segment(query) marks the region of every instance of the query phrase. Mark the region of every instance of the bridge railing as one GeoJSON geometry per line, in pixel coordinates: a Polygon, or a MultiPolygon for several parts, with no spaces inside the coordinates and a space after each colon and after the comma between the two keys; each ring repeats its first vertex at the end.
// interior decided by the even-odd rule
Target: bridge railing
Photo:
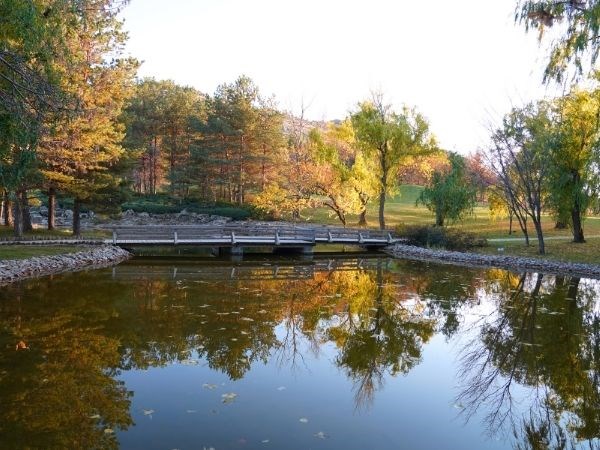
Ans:
{"type": "Polygon", "coordinates": [[[130,226],[113,228],[112,239],[115,243],[119,241],[171,241],[175,243],[189,241],[211,241],[228,242],[233,245],[251,240],[259,243],[263,242],[278,245],[284,244],[291,241],[303,243],[332,242],[354,242],[367,244],[374,241],[383,242],[393,242],[394,236],[388,231],[326,227],[290,226],[286,225],[278,226],[262,225],[255,225],[193,226],[186,225],[178,226],[130,226]]]}

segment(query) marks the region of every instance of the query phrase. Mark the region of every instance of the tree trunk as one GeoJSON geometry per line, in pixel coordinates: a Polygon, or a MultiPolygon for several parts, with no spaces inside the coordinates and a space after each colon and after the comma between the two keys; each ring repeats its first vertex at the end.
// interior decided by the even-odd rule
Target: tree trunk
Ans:
{"type": "Polygon", "coordinates": [[[13,202],[13,210],[14,236],[18,238],[23,238],[23,217],[22,204],[19,198],[21,193],[18,191],[16,201],[13,202]]]}
{"type": "Polygon", "coordinates": [[[23,190],[20,196],[20,200],[22,204],[22,212],[23,230],[27,232],[32,231],[33,229],[29,207],[27,194],[27,190],[23,190]]]}
{"type": "Polygon", "coordinates": [[[509,235],[512,235],[513,231],[513,214],[511,213],[509,213],[509,235]]]}
{"type": "Polygon", "coordinates": [[[241,137],[239,157],[239,162],[238,185],[238,206],[242,206],[244,202],[243,182],[244,176],[243,178],[244,172],[243,160],[244,144],[244,136],[242,135],[241,137]]]}
{"type": "Polygon", "coordinates": [[[542,228],[541,222],[539,220],[535,220],[534,223],[535,228],[537,237],[538,239],[538,252],[541,256],[545,254],[545,246],[542,228]]]}
{"type": "Polygon", "coordinates": [[[76,198],[75,198],[74,202],[73,211],[72,234],[77,237],[80,237],[81,233],[80,210],[80,205],[81,207],[80,200],[76,198]]]}
{"type": "Polygon", "coordinates": [[[436,211],[436,226],[443,227],[444,225],[444,217],[441,213],[436,211]]]}
{"type": "Polygon", "coordinates": [[[366,208],[360,212],[358,224],[359,227],[367,227],[366,212],[367,214],[366,208]]]}
{"type": "Polygon", "coordinates": [[[387,190],[388,172],[388,168],[386,163],[387,145],[387,141],[384,146],[380,149],[380,153],[379,157],[381,169],[379,204],[379,221],[380,229],[383,230],[385,229],[385,219],[384,215],[386,195],[387,190]]]}
{"type": "Polygon", "coordinates": [[[558,219],[555,223],[555,229],[566,229],[568,225],[566,225],[568,224],[561,219],[558,219]]]}
{"type": "Polygon", "coordinates": [[[49,230],[55,230],[55,220],[56,198],[56,191],[54,187],[50,187],[48,193],[48,205],[47,228],[49,230]]]}
{"type": "Polygon", "coordinates": [[[4,226],[13,226],[14,221],[13,218],[13,206],[11,201],[10,200],[9,193],[6,191],[4,191],[3,196],[5,208],[4,209],[4,214],[2,218],[4,226]]]}
{"type": "Polygon", "coordinates": [[[573,241],[575,243],[584,243],[585,241],[584,234],[581,217],[582,216],[578,202],[576,202],[574,206],[571,210],[572,223],[573,241]]]}

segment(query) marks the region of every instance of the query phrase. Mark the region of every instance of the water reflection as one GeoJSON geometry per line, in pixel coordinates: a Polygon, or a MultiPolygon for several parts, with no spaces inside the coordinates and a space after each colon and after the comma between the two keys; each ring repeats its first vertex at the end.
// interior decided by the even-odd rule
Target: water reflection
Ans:
{"type": "MultiPolygon", "coordinates": [[[[324,354],[352,385],[354,413],[363,418],[386,394],[386,384],[409,375],[418,365],[426,365],[425,350],[437,333],[444,337],[448,359],[459,350],[461,388],[454,403],[465,418],[484,424],[490,434],[513,434],[512,445],[519,448],[568,448],[583,444],[597,447],[600,430],[600,396],[598,374],[600,319],[598,284],[594,281],[491,270],[483,271],[385,259],[359,259],[288,264],[271,261],[244,262],[236,265],[135,262],[112,269],[42,279],[4,288],[0,296],[0,441],[10,448],[117,448],[117,437],[136,426],[133,419],[138,414],[131,405],[136,393],[128,391],[121,375],[128,372],[180,365],[204,367],[225,374],[230,381],[242,380],[260,366],[293,371],[297,377],[314,376],[315,362],[324,354]],[[20,341],[28,347],[15,350],[20,341]]],[[[439,377],[451,378],[451,373],[439,373],[439,377]]],[[[448,403],[457,392],[448,392],[448,403]]]]}
{"type": "Polygon", "coordinates": [[[518,276],[512,274],[491,272],[491,282],[487,287],[499,306],[481,326],[478,335],[465,347],[462,357],[463,387],[458,399],[465,407],[465,415],[473,415],[479,409],[485,409],[485,421],[490,433],[497,433],[507,422],[513,430],[519,448],[573,448],[586,440],[589,448],[599,448],[600,424],[600,394],[598,378],[600,316],[598,309],[598,283],[585,282],[575,277],[554,277],[525,274],[518,276]],[[522,386],[530,388],[526,404],[523,409],[522,392],[518,391],[522,386]]]}

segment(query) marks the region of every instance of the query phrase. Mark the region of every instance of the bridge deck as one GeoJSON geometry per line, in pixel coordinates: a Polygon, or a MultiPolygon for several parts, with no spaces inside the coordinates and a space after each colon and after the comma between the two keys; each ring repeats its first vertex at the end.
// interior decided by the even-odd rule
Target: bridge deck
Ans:
{"type": "Polygon", "coordinates": [[[170,226],[122,227],[114,228],[112,239],[107,239],[106,243],[118,245],[187,245],[217,247],[254,247],[259,246],[282,247],[300,247],[313,246],[317,244],[347,244],[368,247],[387,246],[399,241],[391,232],[372,230],[325,227],[257,226],[256,225],[236,226],[227,225],[222,227],[206,226],[170,226]]]}

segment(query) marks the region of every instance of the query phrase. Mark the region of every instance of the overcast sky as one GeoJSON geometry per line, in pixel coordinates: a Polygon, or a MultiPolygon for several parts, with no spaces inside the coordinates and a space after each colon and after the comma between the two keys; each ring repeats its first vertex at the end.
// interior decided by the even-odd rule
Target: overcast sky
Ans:
{"type": "Polygon", "coordinates": [[[513,24],[515,0],[416,0],[362,0],[132,0],[123,13],[130,36],[127,52],[143,61],[139,75],[172,80],[195,87],[204,93],[213,93],[218,84],[234,81],[241,73],[250,76],[265,95],[275,94],[281,109],[298,111],[302,102],[310,105],[306,115],[313,119],[341,119],[374,89],[383,91],[389,103],[398,107],[404,103],[416,107],[429,119],[433,131],[444,148],[468,154],[485,144],[489,122],[496,120],[512,106],[547,95],[541,83],[545,52],[538,45],[536,36],[513,24]]]}

